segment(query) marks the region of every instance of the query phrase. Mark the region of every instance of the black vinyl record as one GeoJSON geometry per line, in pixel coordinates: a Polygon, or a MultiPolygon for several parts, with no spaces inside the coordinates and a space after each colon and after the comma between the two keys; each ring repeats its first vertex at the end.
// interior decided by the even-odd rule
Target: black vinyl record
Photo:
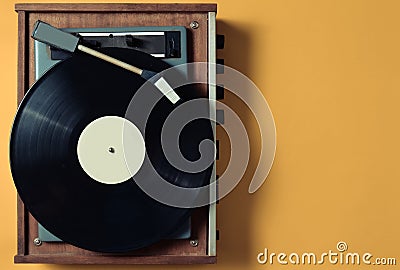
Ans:
{"type": "MultiPolygon", "coordinates": [[[[18,192],[25,205],[36,220],[52,233],[64,241],[81,248],[101,252],[125,252],[147,246],[160,240],[173,233],[188,217],[191,210],[164,205],[151,198],[143,192],[133,179],[117,184],[103,184],[93,180],[82,168],[77,157],[77,145],[80,134],[89,123],[103,116],[116,116],[123,117],[132,97],[145,81],[139,76],[106,62],[82,53],[74,53],[72,57],[59,63],[40,78],[27,93],[18,110],[12,129],[10,145],[10,161],[13,178],[18,192]]],[[[199,173],[189,173],[181,171],[168,164],[160,149],[160,131],[165,119],[177,104],[173,104],[163,97],[155,107],[146,125],[145,144],[148,156],[158,173],[175,185],[187,187],[204,185],[209,181],[212,169],[211,167],[199,173]]],[[[209,121],[199,120],[191,123],[182,133],[180,144],[184,153],[194,153],[190,158],[195,159],[198,155],[197,151],[199,142],[205,139],[212,139],[212,129],[209,121]]],[[[101,50],[106,54],[149,70],[159,72],[169,67],[166,63],[147,54],[135,50],[111,48],[101,50]]],[[[186,100],[198,97],[195,90],[191,96],[190,89],[179,89],[186,100]]]]}

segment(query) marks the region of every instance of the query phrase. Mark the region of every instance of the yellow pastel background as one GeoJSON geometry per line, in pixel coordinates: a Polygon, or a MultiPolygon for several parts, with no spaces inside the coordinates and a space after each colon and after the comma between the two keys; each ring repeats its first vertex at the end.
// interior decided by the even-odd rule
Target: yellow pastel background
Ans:
{"type": "MultiPolygon", "coordinates": [[[[218,0],[218,32],[226,35],[226,48],[217,54],[229,65],[249,76],[259,87],[267,99],[275,117],[278,143],[275,162],[267,181],[253,196],[246,192],[256,165],[258,139],[253,141],[250,167],[246,176],[236,189],[218,205],[218,226],[221,236],[218,246],[218,264],[205,266],[67,266],[45,265],[13,265],[13,257],[16,253],[16,194],[10,174],[8,159],[8,142],[10,129],[16,108],[17,17],[14,8],[16,1],[2,0],[0,4],[0,25],[1,29],[0,60],[0,269],[46,269],[50,270],[73,269],[162,269],[342,269],[348,266],[325,263],[318,266],[303,265],[257,264],[257,254],[267,248],[272,252],[296,253],[312,252],[319,254],[336,249],[337,242],[346,241],[349,252],[370,253],[377,257],[395,257],[400,265],[400,211],[400,165],[400,125],[400,1],[394,0],[218,0]]],[[[353,269],[395,269],[388,266],[361,265],[353,269]]],[[[256,133],[254,121],[249,120],[250,133],[256,133]]],[[[229,103],[232,97],[228,94],[225,102],[229,103]]]]}

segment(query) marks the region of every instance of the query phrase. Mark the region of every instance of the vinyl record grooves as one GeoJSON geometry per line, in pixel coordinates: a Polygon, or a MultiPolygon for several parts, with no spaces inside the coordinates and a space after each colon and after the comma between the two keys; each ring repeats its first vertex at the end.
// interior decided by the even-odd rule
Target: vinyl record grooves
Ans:
{"type": "MultiPolygon", "coordinates": [[[[25,205],[36,220],[57,237],[68,243],[84,249],[101,252],[125,252],[147,246],[160,240],[173,233],[188,216],[190,210],[166,206],[147,196],[132,179],[119,184],[109,185],[100,183],[89,177],[82,168],[77,157],[77,145],[80,134],[89,123],[104,116],[116,116],[123,117],[131,98],[144,82],[141,77],[93,57],[76,52],[72,57],[58,64],[50,70],[32,86],[19,107],[12,130],[10,146],[10,159],[13,178],[19,194],[25,205]]],[[[145,142],[148,156],[156,170],[168,181],[177,185],[186,187],[203,185],[210,179],[211,167],[200,173],[192,174],[180,171],[169,164],[160,150],[160,130],[166,117],[175,107],[164,97],[156,106],[149,119],[146,127],[145,142]]],[[[113,48],[101,50],[114,57],[150,70],[160,71],[169,67],[166,63],[147,54],[133,50],[113,48]]],[[[192,152],[202,139],[212,139],[212,130],[209,121],[195,121],[184,130],[180,143],[183,152],[192,152]]],[[[196,98],[195,94],[189,98],[196,98]]]]}

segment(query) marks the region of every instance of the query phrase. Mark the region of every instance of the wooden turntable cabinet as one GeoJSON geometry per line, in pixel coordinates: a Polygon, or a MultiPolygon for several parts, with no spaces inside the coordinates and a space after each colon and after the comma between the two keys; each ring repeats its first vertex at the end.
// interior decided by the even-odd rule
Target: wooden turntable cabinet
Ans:
{"type": "MultiPolygon", "coordinates": [[[[58,28],[134,27],[151,26],[184,26],[187,31],[187,56],[188,62],[216,62],[216,4],[16,4],[15,9],[18,14],[18,103],[20,103],[26,92],[35,81],[34,41],[30,37],[34,23],[38,20],[44,21],[58,28]]],[[[17,208],[18,214],[18,249],[17,254],[14,258],[15,263],[89,264],[204,264],[216,262],[216,208],[215,204],[195,209],[192,215],[191,225],[191,237],[186,239],[163,240],[151,246],[131,252],[117,255],[97,253],[81,249],[62,242],[45,242],[38,238],[38,223],[30,214],[18,196],[17,208]]],[[[210,83],[204,92],[204,96],[210,99],[210,107],[215,114],[215,88],[216,70],[211,64],[207,73],[201,76],[207,76],[210,83]]],[[[215,167],[211,181],[215,180],[215,167]]]]}

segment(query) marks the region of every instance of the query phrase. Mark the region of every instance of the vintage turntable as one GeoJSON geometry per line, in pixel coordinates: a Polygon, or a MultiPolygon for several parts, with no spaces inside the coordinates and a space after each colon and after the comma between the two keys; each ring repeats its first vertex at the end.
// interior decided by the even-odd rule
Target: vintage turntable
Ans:
{"type": "MultiPolygon", "coordinates": [[[[19,27],[18,99],[20,104],[12,130],[10,146],[10,159],[14,180],[19,193],[18,206],[18,252],[14,262],[79,264],[192,263],[212,263],[216,261],[216,244],[215,203],[194,209],[165,205],[149,197],[135,183],[134,178],[149,179],[149,174],[142,168],[147,161],[154,165],[156,171],[172,184],[188,188],[206,185],[215,180],[215,162],[201,173],[187,173],[171,166],[160,150],[160,131],[168,115],[180,104],[196,98],[208,98],[208,104],[204,108],[211,119],[216,115],[215,105],[216,91],[215,82],[216,42],[215,23],[216,5],[200,4],[17,4],[19,27]],[[168,83],[169,78],[159,78],[153,83],[163,94],[144,127],[133,119],[125,115],[126,109],[136,90],[152,79],[134,75],[119,67],[87,54],[76,52],[71,53],[27,37],[36,30],[38,20],[47,22],[78,38],[80,43],[108,56],[156,73],[177,65],[192,62],[210,62],[207,72],[195,75],[207,79],[208,85],[197,85],[175,89],[178,98],[174,100],[160,89],[158,82],[168,83]],[[138,136],[134,149],[140,152],[135,172],[129,174],[112,162],[121,150],[112,140],[122,134],[113,132],[113,127],[119,123],[133,127],[129,130],[138,136]],[[100,148],[92,141],[101,141],[108,153],[89,154],[91,147],[100,148]]],[[[196,160],[195,148],[204,139],[215,140],[215,123],[203,119],[194,122],[182,131],[179,141],[183,154],[196,160]]],[[[185,68],[177,76],[186,77],[185,68]]],[[[215,190],[211,190],[210,198],[216,197],[215,190]]]]}

